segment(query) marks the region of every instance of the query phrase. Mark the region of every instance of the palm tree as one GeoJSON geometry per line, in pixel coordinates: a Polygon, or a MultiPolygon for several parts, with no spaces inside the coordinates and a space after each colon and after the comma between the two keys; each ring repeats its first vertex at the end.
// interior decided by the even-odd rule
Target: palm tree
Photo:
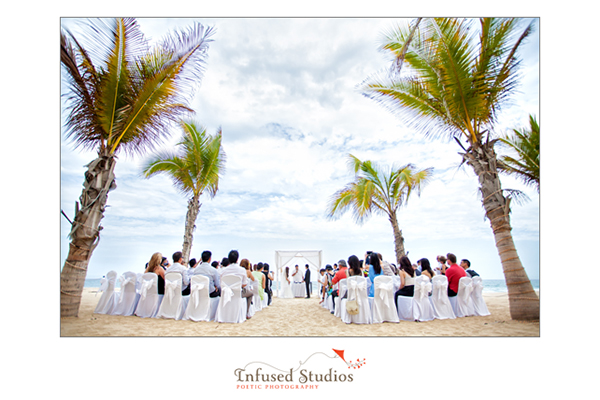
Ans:
{"type": "Polygon", "coordinates": [[[373,213],[385,214],[393,227],[396,257],[398,264],[401,257],[405,255],[404,239],[397,220],[397,210],[402,204],[406,204],[413,190],[417,190],[417,194],[420,195],[421,188],[426,184],[431,176],[432,169],[417,170],[410,163],[399,168],[389,168],[383,169],[370,161],[362,161],[350,154],[348,158],[348,164],[355,176],[355,180],[334,194],[331,198],[328,207],[328,218],[334,218],[339,216],[349,209],[353,211],[354,217],[357,223],[362,223],[373,213]]]}
{"type": "Polygon", "coordinates": [[[189,260],[193,237],[193,232],[200,207],[200,197],[206,189],[210,197],[214,197],[218,190],[219,180],[225,169],[225,154],[221,147],[222,133],[220,128],[215,136],[207,134],[206,129],[198,126],[193,122],[182,122],[181,126],[184,131],[183,139],[178,143],[180,147],[179,152],[164,152],[156,154],[144,163],[143,173],[146,178],[163,173],[171,177],[175,187],[185,195],[191,195],[188,204],[185,227],[184,240],[182,250],[184,260],[189,260]]]}
{"type": "Polygon", "coordinates": [[[491,226],[505,276],[509,297],[511,317],[518,320],[539,320],[539,299],[534,290],[518,256],[511,233],[510,215],[510,198],[504,195],[498,172],[498,162],[494,147],[497,140],[492,138],[499,110],[513,92],[517,84],[519,60],[516,52],[533,30],[533,22],[518,32],[519,19],[481,18],[479,29],[473,29],[472,20],[448,18],[419,19],[419,27],[412,30],[401,28],[394,29],[386,38],[382,49],[391,52],[395,59],[393,64],[400,67],[403,63],[409,66],[408,74],[401,75],[397,67],[393,75],[368,79],[363,85],[364,94],[407,117],[406,122],[430,137],[440,136],[455,139],[463,149],[462,160],[472,167],[479,180],[483,206],[491,226]],[[468,142],[466,148],[460,140],[468,142]]]}
{"type": "Polygon", "coordinates": [[[519,178],[527,185],[535,187],[539,194],[539,164],[540,132],[538,121],[531,114],[529,120],[530,125],[529,129],[524,128],[520,131],[514,128],[512,135],[506,135],[500,138],[500,143],[511,149],[516,153],[515,157],[505,155],[500,157],[501,164],[499,164],[501,171],[519,178]]]}
{"type": "Polygon", "coordinates": [[[61,317],[77,317],[89,261],[100,237],[101,226],[109,191],[116,188],[114,171],[118,152],[141,154],[161,142],[167,136],[170,124],[193,110],[185,105],[184,93],[191,94],[190,89],[202,79],[212,29],[197,24],[187,32],[179,32],[167,38],[151,50],[135,19],[119,18],[113,20],[99,20],[89,23],[87,49],[70,31],[62,30],[60,56],[68,91],[66,106],[69,111],[66,123],[67,137],[74,141],[75,147],[97,150],[98,157],[88,164],[80,200],[76,203],[75,216],[70,233],[70,248],[61,273],[61,317]]]}

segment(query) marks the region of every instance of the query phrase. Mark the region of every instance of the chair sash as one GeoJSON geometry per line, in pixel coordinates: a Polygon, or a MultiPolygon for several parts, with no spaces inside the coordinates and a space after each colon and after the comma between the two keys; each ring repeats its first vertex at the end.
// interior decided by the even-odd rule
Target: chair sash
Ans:
{"type": "Polygon", "coordinates": [[[207,286],[203,283],[199,283],[192,285],[191,292],[192,299],[194,300],[195,307],[198,307],[198,304],[200,300],[200,292],[207,286]]]}
{"type": "Polygon", "coordinates": [[[432,288],[432,283],[428,280],[422,280],[419,282],[415,282],[415,288],[416,290],[418,284],[420,291],[419,296],[419,300],[423,300],[423,299],[428,297],[428,295],[432,288]]]}
{"type": "Polygon", "coordinates": [[[132,282],[136,282],[130,277],[120,276],[121,295],[120,296],[119,300],[119,304],[122,303],[124,296],[124,289],[126,285],[132,282]]]}
{"type": "Polygon", "coordinates": [[[393,281],[389,281],[389,282],[379,284],[378,286],[379,296],[387,307],[390,307],[389,300],[390,296],[391,296],[394,285],[393,286],[393,281]]]}
{"type": "Polygon", "coordinates": [[[461,293],[461,299],[466,302],[469,298],[470,297],[474,287],[473,287],[472,283],[468,283],[470,284],[465,284],[461,293]]]}
{"type": "Polygon", "coordinates": [[[360,296],[357,295],[357,290],[366,290],[367,285],[366,284],[366,280],[363,280],[359,282],[358,281],[353,279],[349,279],[348,292],[348,300],[356,300],[359,307],[361,306],[361,300],[360,296]]]}
{"type": "Polygon", "coordinates": [[[448,284],[447,280],[443,281],[438,281],[437,279],[434,283],[434,284],[436,288],[436,299],[443,304],[447,305],[448,303],[448,297],[443,294],[447,293],[448,284]]]}
{"type": "Polygon", "coordinates": [[[222,300],[224,306],[233,298],[234,294],[234,289],[241,289],[241,282],[234,283],[233,285],[229,285],[225,282],[221,281],[221,287],[222,285],[221,292],[222,290],[221,297],[221,302],[222,300]]]}
{"type": "Polygon", "coordinates": [[[108,289],[109,281],[104,277],[102,277],[100,283],[100,287],[98,291],[96,292],[96,296],[97,296],[99,292],[103,292],[107,290],[108,289]]]}
{"type": "Polygon", "coordinates": [[[154,281],[152,280],[144,280],[142,281],[141,294],[141,298],[143,301],[146,297],[148,292],[152,287],[154,283],[154,281]]]}
{"type": "Polygon", "coordinates": [[[177,281],[165,280],[165,297],[166,295],[168,301],[172,301],[174,295],[179,286],[179,281],[177,281]]]}

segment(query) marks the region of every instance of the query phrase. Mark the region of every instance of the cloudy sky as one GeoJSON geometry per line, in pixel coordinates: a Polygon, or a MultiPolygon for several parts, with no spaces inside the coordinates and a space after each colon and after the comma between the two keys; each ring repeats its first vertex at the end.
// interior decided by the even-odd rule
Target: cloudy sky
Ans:
{"type": "MultiPolygon", "coordinates": [[[[384,32],[407,20],[378,18],[299,18],[149,19],[139,19],[142,32],[155,41],[174,29],[184,29],[197,21],[215,28],[205,76],[193,100],[194,119],[213,134],[220,126],[223,131],[223,147],[227,155],[226,169],[215,199],[203,198],[193,242],[192,257],[199,258],[201,251],[209,248],[217,259],[237,248],[244,259],[274,263],[275,250],[323,250],[324,263],[333,263],[355,254],[361,257],[368,250],[381,252],[390,261],[395,260],[392,229],[387,217],[375,215],[362,225],[356,224],[349,213],[332,222],[325,217],[329,197],[353,179],[345,164],[348,153],[385,165],[413,163],[419,168],[434,167],[434,176],[419,198],[414,195],[398,214],[410,260],[454,252],[460,258],[468,258],[484,278],[501,279],[503,275],[491,232],[477,193],[477,180],[471,169],[458,167],[461,160],[456,142],[425,140],[421,133],[405,126],[399,118],[361,94],[357,87],[364,79],[389,67],[389,58],[378,50],[384,32]]],[[[187,199],[175,190],[168,177],[158,176],[146,180],[140,176],[142,158],[122,155],[116,165],[117,189],[110,193],[100,241],[89,265],[88,278],[99,278],[112,268],[120,273],[128,270],[141,271],[153,252],[159,251],[169,257],[182,246],[187,199]]],[[[521,52],[523,61],[521,85],[510,106],[501,113],[499,132],[526,126],[529,114],[539,115],[539,32],[537,28],[521,52]]],[[[513,233],[519,254],[530,278],[539,278],[539,195],[514,179],[502,178],[503,187],[523,190],[532,201],[512,208],[513,233]]],[[[81,151],[65,140],[63,128],[60,167],[60,206],[71,219],[81,192],[85,165],[96,157],[94,153],[81,151]]],[[[61,217],[61,264],[67,256],[69,223],[61,217]]],[[[181,132],[175,127],[162,147],[169,148],[179,139],[181,132]]],[[[81,29],[76,19],[61,19],[61,24],[76,33],[81,29]]]]}

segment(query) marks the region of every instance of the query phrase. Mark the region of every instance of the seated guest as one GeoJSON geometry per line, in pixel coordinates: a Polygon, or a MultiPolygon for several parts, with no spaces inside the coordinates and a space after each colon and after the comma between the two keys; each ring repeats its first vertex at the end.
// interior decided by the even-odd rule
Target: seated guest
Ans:
{"type": "Polygon", "coordinates": [[[441,255],[440,254],[437,258],[438,265],[434,270],[434,272],[438,275],[445,275],[446,267],[447,269],[446,262],[447,260],[445,256],[441,255]]]}
{"type": "MultiPolygon", "coordinates": [[[[336,285],[339,281],[347,278],[347,271],[346,273],[347,268],[346,261],[342,259],[338,262],[339,266],[338,270],[333,277],[331,281],[331,285],[336,285]]],[[[334,300],[333,304],[335,309],[335,297],[339,297],[339,293],[337,289],[336,289],[332,291],[332,300],[334,300]]],[[[335,311],[331,311],[332,315],[335,311]]],[[[336,265],[338,264],[333,264],[336,265]]]]}
{"type": "Polygon", "coordinates": [[[468,273],[471,278],[475,276],[479,276],[479,274],[470,268],[471,264],[469,260],[465,259],[461,260],[460,266],[468,273]]]}
{"type": "Polygon", "coordinates": [[[190,295],[189,281],[190,283],[189,276],[187,273],[187,268],[184,264],[183,255],[181,251],[177,251],[172,256],[173,260],[173,264],[170,265],[165,271],[165,275],[170,272],[179,272],[182,276],[182,295],[190,295]]]}
{"type": "Polygon", "coordinates": [[[376,276],[384,275],[383,269],[380,263],[381,261],[378,253],[371,253],[370,255],[366,255],[365,258],[368,270],[368,278],[371,284],[368,290],[368,297],[374,297],[374,280],[376,276]]]}
{"type": "Polygon", "coordinates": [[[249,269],[249,262],[247,259],[243,259],[239,266],[237,263],[239,258],[239,252],[236,250],[231,250],[227,259],[228,265],[223,269],[223,273],[221,274],[221,278],[227,275],[232,275],[239,276],[242,280],[242,290],[241,297],[247,299],[247,309],[246,316],[250,308],[253,294],[248,284],[249,279],[253,281],[255,280],[249,269]]]}
{"type": "Polygon", "coordinates": [[[392,276],[396,275],[396,269],[394,265],[384,260],[383,259],[381,253],[377,253],[378,259],[379,257],[379,262],[382,270],[382,274],[386,276],[392,276]]]}
{"type": "Polygon", "coordinates": [[[266,277],[263,272],[263,267],[264,267],[262,262],[260,262],[256,265],[256,269],[252,274],[257,282],[259,282],[258,288],[259,295],[261,302],[264,298],[265,294],[266,281],[266,277]]]}
{"type": "Polygon", "coordinates": [[[192,276],[194,272],[195,268],[198,264],[196,259],[194,258],[192,258],[188,263],[188,267],[187,272],[188,276],[192,276]]]}
{"type": "Polygon", "coordinates": [[[435,272],[431,269],[429,260],[426,258],[422,258],[416,263],[420,266],[422,273],[422,275],[428,276],[430,280],[435,276],[435,272]]]}
{"type": "Polygon", "coordinates": [[[157,252],[153,254],[150,261],[149,260],[148,266],[145,271],[145,273],[155,273],[158,277],[158,295],[164,295],[165,283],[164,277],[165,271],[161,265],[162,261],[162,254],[157,252]]]}
{"type": "Polygon", "coordinates": [[[416,276],[415,272],[410,261],[407,256],[402,256],[400,260],[400,265],[398,275],[400,278],[400,285],[399,290],[395,292],[395,297],[396,309],[397,307],[397,300],[398,296],[402,296],[411,297],[414,295],[414,284],[416,276]]]}
{"type": "Polygon", "coordinates": [[[206,276],[209,280],[209,289],[210,297],[220,297],[220,276],[215,268],[211,267],[211,261],[212,253],[207,250],[202,252],[201,257],[202,262],[195,267],[194,270],[193,275],[199,275],[206,276]]]}
{"type": "Polygon", "coordinates": [[[457,295],[459,282],[460,278],[468,275],[463,268],[456,264],[456,257],[453,253],[448,253],[446,257],[449,265],[445,272],[445,274],[448,280],[448,296],[453,297],[457,295]]]}
{"type": "Polygon", "coordinates": [[[162,257],[162,260],[160,265],[166,270],[170,265],[169,261],[168,261],[167,257],[162,257]]]}

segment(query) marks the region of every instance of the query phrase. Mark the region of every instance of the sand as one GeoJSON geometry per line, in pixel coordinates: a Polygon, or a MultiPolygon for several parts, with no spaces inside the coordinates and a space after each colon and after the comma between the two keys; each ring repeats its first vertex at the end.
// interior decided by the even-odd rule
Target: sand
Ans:
{"type": "Polygon", "coordinates": [[[436,320],[425,322],[409,322],[373,324],[366,325],[356,324],[346,324],[319,305],[317,298],[278,299],[274,297],[272,305],[256,313],[252,319],[240,324],[183,321],[104,315],[92,313],[101,295],[96,296],[97,288],[85,288],[78,318],[61,318],[61,337],[81,336],[86,337],[111,336],[125,337],[132,336],[148,337],[169,336],[194,336],[217,337],[235,336],[244,337],[262,337],[266,336],[279,337],[355,337],[384,336],[388,337],[409,336],[426,336],[507,337],[511,336],[522,337],[528,336],[539,337],[540,333],[539,322],[522,322],[511,320],[509,312],[508,298],[506,293],[484,293],[484,297],[491,315],[483,317],[469,317],[450,320],[436,320]]]}

